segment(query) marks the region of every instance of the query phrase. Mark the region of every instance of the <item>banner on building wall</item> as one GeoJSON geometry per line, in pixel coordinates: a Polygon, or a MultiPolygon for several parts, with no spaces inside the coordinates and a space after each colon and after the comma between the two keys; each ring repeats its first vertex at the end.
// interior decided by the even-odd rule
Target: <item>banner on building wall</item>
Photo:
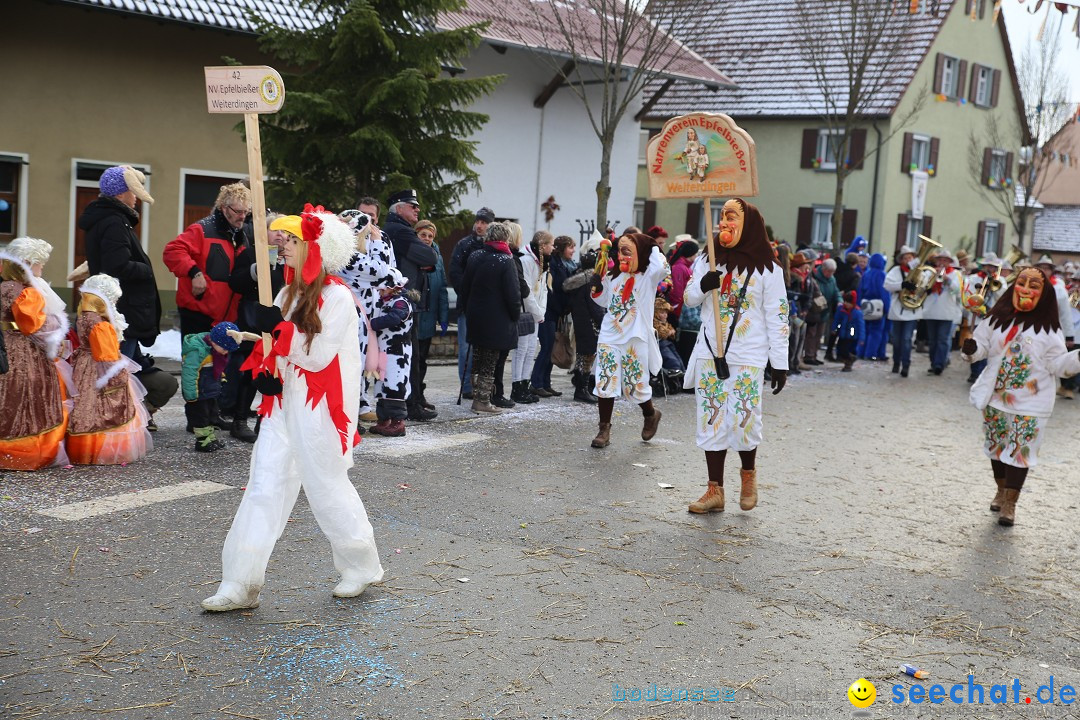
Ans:
{"type": "Polygon", "coordinates": [[[915,219],[922,219],[924,215],[926,194],[928,187],[928,180],[929,176],[926,171],[918,170],[911,171],[912,185],[911,216],[915,219]]]}
{"type": "Polygon", "coordinates": [[[693,113],[674,118],[665,123],[663,129],[648,142],[646,156],[648,165],[649,193],[651,198],[753,197],[758,195],[755,143],[750,135],[725,114],[693,113]]]}

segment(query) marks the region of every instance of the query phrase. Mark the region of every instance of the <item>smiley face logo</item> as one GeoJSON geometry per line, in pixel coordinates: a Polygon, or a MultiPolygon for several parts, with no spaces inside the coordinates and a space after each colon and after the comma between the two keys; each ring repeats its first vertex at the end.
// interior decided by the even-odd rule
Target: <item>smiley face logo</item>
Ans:
{"type": "Polygon", "coordinates": [[[874,685],[864,678],[860,678],[850,685],[847,692],[848,698],[852,705],[857,708],[863,709],[868,707],[873,704],[876,698],[876,689],[874,685]]]}

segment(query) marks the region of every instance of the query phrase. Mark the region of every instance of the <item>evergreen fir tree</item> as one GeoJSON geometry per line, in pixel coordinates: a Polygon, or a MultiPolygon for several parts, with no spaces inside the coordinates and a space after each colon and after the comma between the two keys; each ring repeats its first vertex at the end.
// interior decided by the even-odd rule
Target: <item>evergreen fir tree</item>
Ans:
{"type": "Polygon", "coordinates": [[[459,62],[480,42],[481,24],[446,31],[435,28],[437,14],[464,6],[464,0],[309,0],[306,5],[328,21],[309,31],[286,30],[259,19],[260,43],[282,75],[287,95],[280,113],[261,116],[261,137],[269,206],[294,213],[308,201],[338,210],[354,206],[360,196],[370,194],[383,198],[402,188],[416,188],[426,217],[450,214],[462,192],[478,185],[476,142],[465,139],[481,128],[489,116],[465,109],[495,88],[502,76],[471,78],[449,77],[443,68],[459,62]]]}

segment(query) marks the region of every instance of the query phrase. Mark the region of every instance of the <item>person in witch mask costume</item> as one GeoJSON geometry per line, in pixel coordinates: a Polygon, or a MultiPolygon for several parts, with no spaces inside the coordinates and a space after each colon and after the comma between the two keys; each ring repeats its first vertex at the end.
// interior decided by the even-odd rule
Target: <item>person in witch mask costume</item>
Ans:
{"type": "Polygon", "coordinates": [[[667,276],[669,265],[652,237],[641,232],[620,236],[617,245],[617,262],[610,272],[594,276],[591,283],[591,296],[596,304],[607,308],[598,337],[595,373],[599,415],[599,432],[590,445],[594,448],[604,448],[610,444],[611,420],[615,398],[621,395],[637,403],[642,410],[644,421],[641,438],[648,442],[656,433],[662,413],[653,407],[650,377],[662,370],[662,360],[653,327],[653,315],[658,283],[667,276]]]}
{"type": "Polygon", "coordinates": [[[757,504],[756,451],[762,439],[761,395],[766,364],[771,364],[771,384],[774,395],[780,392],[786,383],[788,364],[789,309],[782,267],[777,262],[765,230],[765,222],[756,207],[737,197],[724,203],[719,231],[712,241],[716,250],[716,271],[710,271],[707,254],[703,252],[693,265],[691,278],[685,289],[685,307],[701,307],[701,328],[685,374],[684,387],[695,389],[697,445],[705,451],[709,482],[705,494],[688,508],[693,514],[724,511],[723,471],[728,449],[738,450],[741,462],[740,508],[748,511],[757,504]],[[721,338],[716,337],[713,303],[706,299],[711,291],[719,292],[721,338]]]}
{"type": "Polygon", "coordinates": [[[971,388],[969,401],[983,413],[984,451],[990,460],[997,489],[990,510],[999,513],[998,524],[1005,526],[1014,525],[1016,504],[1030,467],[1036,465],[1045,427],[1055,406],[1056,377],[1067,377],[1080,373],[1080,353],[1068,351],[1060,323],[1056,297],[1048,279],[1040,269],[1028,267],[1021,272],[1013,285],[1006,290],[974,333],[962,346],[962,357],[967,363],[987,359],[988,365],[971,388]]]}

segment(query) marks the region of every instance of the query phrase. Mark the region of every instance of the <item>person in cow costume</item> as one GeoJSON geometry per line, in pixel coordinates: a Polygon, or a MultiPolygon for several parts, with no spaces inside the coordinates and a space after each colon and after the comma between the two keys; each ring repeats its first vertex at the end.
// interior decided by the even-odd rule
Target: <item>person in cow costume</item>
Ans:
{"type": "Polygon", "coordinates": [[[334,563],[342,579],[332,591],[335,597],[354,597],[383,576],[372,528],[362,502],[346,471],[352,466],[352,448],[359,439],[356,430],[363,362],[358,340],[358,316],[351,290],[337,276],[355,252],[354,233],[339,217],[308,205],[302,216],[285,216],[273,222],[271,229],[288,233],[283,250],[286,284],[271,306],[257,306],[256,329],[272,334],[271,348],[265,355],[260,341],[244,366],[252,370],[260,398],[261,431],[254,446],[246,490],[222,550],[222,580],[216,593],[202,602],[203,609],[214,612],[257,607],[269,557],[288,520],[301,486],[319,525],[331,544],[334,563]]]}

